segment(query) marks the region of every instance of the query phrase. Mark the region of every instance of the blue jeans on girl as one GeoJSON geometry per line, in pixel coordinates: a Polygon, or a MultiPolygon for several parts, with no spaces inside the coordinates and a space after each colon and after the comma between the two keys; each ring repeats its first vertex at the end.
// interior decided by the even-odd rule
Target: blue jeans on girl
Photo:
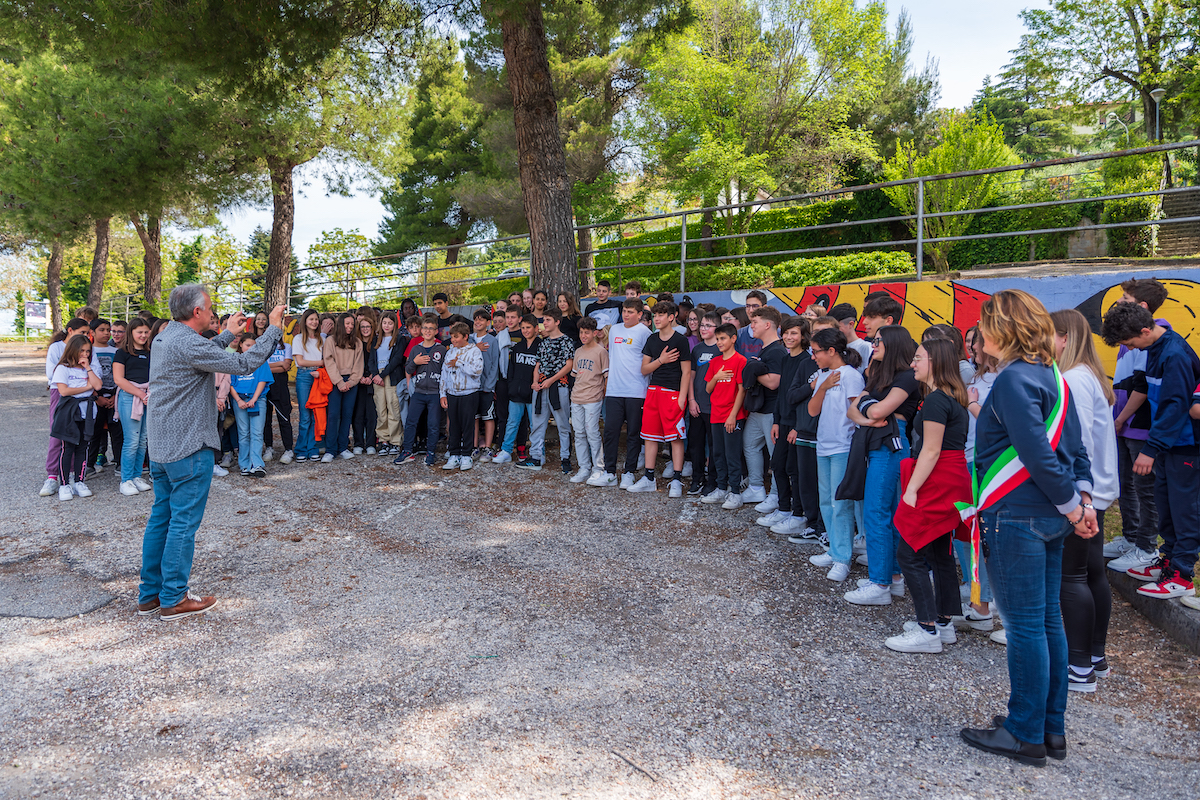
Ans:
{"type": "Polygon", "coordinates": [[[238,458],[239,467],[244,472],[265,466],[262,459],[263,445],[263,432],[267,411],[266,397],[261,397],[250,409],[242,409],[235,400],[231,399],[238,429],[238,439],[239,443],[238,458]],[[252,409],[257,409],[257,413],[250,414],[252,409]]]}
{"type": "Polygon", "coordinates": [[[900,468],[902,460],[911,454],[904,421],[898,420],[901,449],[893,453],[886,445],[868,453],[867,475],[862,508],[863,525],[859,531],[865,534],[869,579],[872,583],[890,587],[894,575],[900,572],[896,559],[896,553],[900,538],[893,522],[893,515],[900,501],[900,468]]]}
{"type": "Polygon", "coordinates": [[[296,375],[296,388],[299,410],[299,424],[295,446],[295,456],[312,459],[318,457],[318,444],[315,438],[315,422],[313,412],[306,407],[306,403],[310,395],[314,379],[311,374],[312,370],[298,367],[296,375]]]}
{"type": "Polygon", "coordinates": [[[117,407],[124,435],[124,440],[121,455],[121,482],[130,481],[141,475],[147,446],[147,432],[145,410],[140,420],[132,420],[133,396],[123,391],[118,391],[117,400],[117,407]]]}

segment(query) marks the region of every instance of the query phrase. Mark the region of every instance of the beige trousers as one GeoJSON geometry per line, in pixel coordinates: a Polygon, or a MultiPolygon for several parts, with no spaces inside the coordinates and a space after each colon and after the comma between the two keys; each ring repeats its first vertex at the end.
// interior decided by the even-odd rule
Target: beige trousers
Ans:
{"type": "Polygon", "coordinates": [[[400,446],[403,442],[402,427],[400,417],[399,400],[389,375],[382,385],[377,387],[373,394],[377,415],[376,437],[380,443],[386,443],[400,446]]]}

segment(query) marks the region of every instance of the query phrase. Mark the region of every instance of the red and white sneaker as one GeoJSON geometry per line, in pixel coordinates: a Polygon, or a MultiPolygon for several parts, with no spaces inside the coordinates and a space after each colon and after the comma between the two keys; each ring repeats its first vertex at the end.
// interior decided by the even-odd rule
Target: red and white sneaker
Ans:
{"type": "Polygon", "coordinates": [[[1158,581],[1167,567],[1167,560],[1160,556],[1151,563],[1144,566],[1132,568],[1125,573],[1136,579],[1147,582],[1154,581],[1158,581]]]}
{"type": "Polygon", "coordinates": [[[1180,571],[1175,568],[1165,567],[1162,575],[1156,583],[1148,583],[1138,588],[1138,593],[1149,597],[1167,599],[1194,594],[1193,582],[1182,575],[1180,571]]]}

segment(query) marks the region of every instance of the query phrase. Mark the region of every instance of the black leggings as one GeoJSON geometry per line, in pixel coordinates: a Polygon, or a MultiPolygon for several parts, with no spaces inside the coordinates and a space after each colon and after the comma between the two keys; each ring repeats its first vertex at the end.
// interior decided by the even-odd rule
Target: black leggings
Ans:
{"type": "Polygon", "coordinates": [[[383,387],[375,387],[371,384],[358,384],[353,411],[352,424],[355,447],[374,447],[377,441],[376,437],[377,413],[373,397],[373,390],[384,391],[383,387]]]}
{"type": "Polygon", "coordinates": [[[820,512],[818,488],[817,461],[815,445],[797,444],[795,448],[797,452],[797,458],[799,489],[799,508],[808,521],[808,525],[820,534],[826,531],[820,512]]]}
{"type": "Polygon", "coordinates": [[[263,438],[264,446],[270,449],[273,445],[273,430],[270,417],[274,416],[279,428],[281,441],[285,451],[292,450],[294,445],[293,429],[291,423],[291,417],[292,405],[287,373],[274,373],[274,382],[268,386],[266,394],[268,402],[268,416],[265,421],[263,438]]]}
{"type": "Polygon", "coordinates": [[[64,440],[59,463],[58,478],[61,485],[69,485],[73,478],[81,482],[84,481],[89,441],[86,437],[86,422],[82,420],[76,420],[72,423],[77,426],[79,437],[77,443],[73,444],[64,440]]]}
{"type": "Polygon", "coordinates": [[[1071,533],[1067,536],[1063,551],[1060,603],[1069,649],[1069,665],[1081,668],[1092,668],[1092,656],[1104,658],[1107,632],[1110,620],[1112,599],[1103,556],[1104,536],[1104,511],[1097,513],[1100,529],[1098,535],[1086,540],[1071,533]]]}
{"type": "Polygon", "coordinates": [[[780,426],[779,439],[775,444],[775,449],[770,459],[771,473],[773,477],[772,486],[778,497],[778,507],[780,511],[794,513],[798,516],[804,515],[800,493],[800,481],[797,448],[786,440],[791,429],[780,426]]]}
{"type": "Polygon", "coordinates": [[[902,537],[897,548],[897,559],[912,598],[918,622],[933,623],[939,616],[948,618],[962,613],[960,600],[958,577],[952,546],[952,535],[947,533],[915,551],[902,537]],[[932,585],[929,576],[929,567],[933,568],[934,578],[932,585]]]}
{"type": "Polygon", "coordinates": [[[709,494],[717,488],[716,473],[706,453],[711,454],[713,446],[713,436],[711,425],[710,414],[702,412],[698,417],[690,417],[690,424],[688,435],[687,457],[693,468],[691,483],[703,487],[703,494],[709,494]]]}

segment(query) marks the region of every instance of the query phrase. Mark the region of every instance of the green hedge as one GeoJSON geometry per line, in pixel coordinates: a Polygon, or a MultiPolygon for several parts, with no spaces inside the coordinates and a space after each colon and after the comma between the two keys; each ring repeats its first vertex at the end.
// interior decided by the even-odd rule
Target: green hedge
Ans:
{"type": "MultiPolygon", "coordinates": [[[[1154,229],[1150,226],[1140,227],[1114,228],[1107,230],[1109,255],[1117,257],[1148,257],[1153,255],[1155,242],[1154,229]]],[[[1156,219],[1159,215],[1159,197],[1142,197],[1105,201],[1101,223],[1111,223],[1156,219]]]]}
{"type": "Polygon", "coordinates": [[[520,292],[529,287],[529,276],[523,276],[514,278],[481,283],[472,285],[468,292],[466,300],[466,305],[477,305],[494,302],[501,299],[505,299],[514,291],[520,292]]]}

